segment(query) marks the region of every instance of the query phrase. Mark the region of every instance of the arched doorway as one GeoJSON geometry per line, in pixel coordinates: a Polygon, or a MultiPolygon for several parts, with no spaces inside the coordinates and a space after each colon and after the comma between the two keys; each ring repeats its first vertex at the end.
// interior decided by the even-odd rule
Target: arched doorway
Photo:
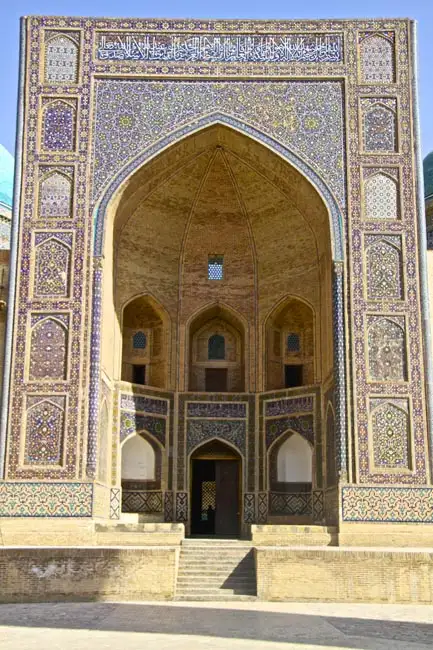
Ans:
{"type": "Polygon", "coordinates": [[[218,440],[213,440],[197,448],[192,454],[190,460],[191,510],[191,534],[200,536],[237,537],[240,531],[240,521],[241,507],[240,488],[242,472],[241,457],[232,447],[218,440]]]}
{"type": "Polygon", "coordinates": [[[284,434],[283,422],[272,418],[293,416],[309,429],[309,439],[317,457],[315,487],[322,489],[321,435],[324,391],[344,390],[342,367],[334,357],[335,323],[331,314],[336,303],[342,320],[342,302],[335,302],[333,290],[333,224],[329,209],[313,182],[267,147],[229,127],[217,123],[174,144],[135,171],[112,201],[107,212],[104,246],[102,295],[101,370],[119,390],[126,408],[135,408],[142,418],[170,417],[173,423],[162,443],[170,502],[172,498],[174,519],[190,524],[191,494],[189,455],[197,444],[214,437],[235,442],[245,465],[245,519],[241,525],[267,520],[266,452],[273,439],[284,434]],[[146,366],[144,381],[135,381],[130,371],[135,363],[146,366]],[[263,415],[257,431],[257,397],[259,393],[263,415]],[[170,414],[160,400],[171,401],[170,414]],[[339,387],[334,374],[335,367],[340,375],[339,387]],[[278,405],[267,404],[278,399],[278,405]]]}

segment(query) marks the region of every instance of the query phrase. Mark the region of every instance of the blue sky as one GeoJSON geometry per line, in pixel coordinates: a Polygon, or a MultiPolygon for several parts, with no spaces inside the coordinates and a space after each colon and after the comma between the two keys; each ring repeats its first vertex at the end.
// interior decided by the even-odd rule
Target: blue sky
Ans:
{"type": "Polygon", "coordinates": [[[18,44],[19,16],[32,14],[101,16],[148,17],[234,18],[322,18],[383,17],[409,17],[418,20],[419,60],[419,84],[421,119],[422,147],[424,157],[433,147],[433,0],[359,0],[330,0],[325,3],[318,0],[312,0],[308,3],[292,3],[279,0],[268,0],[260,4],[251,0],[222,0],[212,3],[195,0],[160,0],[156,2],[125,0],[116,3],[111,0],[14,0],[0,0],[0,33],[3,50],[1,66],[0,125],[0,141],[12,154],[14,149],[18,58],[18,44]]]}

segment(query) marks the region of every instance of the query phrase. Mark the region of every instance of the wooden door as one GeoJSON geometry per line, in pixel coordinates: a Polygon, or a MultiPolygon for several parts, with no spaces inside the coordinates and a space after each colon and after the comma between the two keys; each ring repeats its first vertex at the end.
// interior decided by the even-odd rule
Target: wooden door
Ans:
{"type": "Polygon", "coordinates": [[[215,534],[218,536],[230,536],[237,537],[239,534],[239,518],[240,514],[239,491],[239,462],[236,460],[216,460],[215,465],[216,493],[215,534]]]}
{"type": "Polygon", "coordinates": [[[205,388],[206,392],[227,392],[227,368],[205,368],[205,388]]]}

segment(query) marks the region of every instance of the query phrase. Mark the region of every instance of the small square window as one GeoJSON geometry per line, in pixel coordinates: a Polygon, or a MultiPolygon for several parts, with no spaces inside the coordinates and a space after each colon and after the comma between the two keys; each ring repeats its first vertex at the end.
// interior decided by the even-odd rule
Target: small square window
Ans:
{"type": "Polygon", "coordinates": [[[300,352],[300,338],[299,334],[295,333],[290,333],[287,337],[287,351],[292,353],[299,352],[300,352]]]}
{"type": "Polygon", "coordinates": [[[223,264],[224,260],[223,256],[219,255],[213,255],[208,257],[208,280],[223,280],[223,264]]]}

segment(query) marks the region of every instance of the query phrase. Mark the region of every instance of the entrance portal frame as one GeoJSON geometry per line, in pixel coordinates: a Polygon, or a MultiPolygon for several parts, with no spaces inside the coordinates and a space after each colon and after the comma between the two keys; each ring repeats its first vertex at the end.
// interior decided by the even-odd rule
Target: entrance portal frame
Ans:
{"type": "MultiPolygon", "coordinates": [[[[409,20],[345,21],[149,21],[31,17],[22,19],[18,142],[10,291],[0,445],[1,516],[80,517],[101,516],[109,502],[110,487],[97,482],[98,425],[101,391],[100,344],[103,239],[107,206],[134,170],[186,136],[212,124],[224,124],[263,144],[301,172],[320,193],[331,216],[333,259],[334,396],[338,481],[337,509],[342,522],[433,522],[431,478],[431,432],[427,427],[427,406],[431,406],[432,382],[425,261],[425,226],[422,205],[415,67],[415,25],[409,20]],[[220,108],[190,120],[135,156],[110,182],[94,213],[88,185],[95,132],[95,81],[133,77],[167,83],[180,78],[213,84],[251,79],[261,84],[272,81],[325,83],[331,79],[344,87],[342,137],[346,144],[339,164],[347,189],[347,205],[338,204],[319,171],[297,152],[293,136],[289,144],[270,134],[270,123],[262,129],[220,108]],[[56,375],[48,355],[44,362],[50,371],[46,377],[29,370],[33,344],[28,332],[44,317],[62,321],[68,337],[68,356],[61,374],[56,375]],[[369,331],[381,321],[403,331],[402,376],[390,380],[371,367],[375,348],[369,348],[369,331]],[[365,213],[366,179],[382,172],[395,179],[400,213],[381,219],[365,213]],[[65,78],[58,78],[45,49],[55,32],[72,39],[76,56],[65,78]],[[38,273],[46,283],[46,240],[57,239],[71,265],[61,269],[50,293],[42,294],[38,273]],[[69,179],[70,195],[62,197],[61,212],[53,215],[53,199],[43,194],[42,179],[54,170],[69,179]],[[379,35],[390,54],[380,80],[370,76],[375,52],[368,49],[368,38],[379,35]],[[46,457],[42,420],[48,412],[52,448],[46,457]],[[194,34],[198,59],[189,60],[187,42],[194,34]],[[216,48],[224,40],[232,55],[208,50],[211,39],[216,48]],[[161,60],[146,45],[151,37],[160,44],[156,51],[165,53],[161,60]],[[245,58],[236,48],[241,41],[255,54],[245,58]],[[386,138],[376,122],[379,114],[387,122],[386,138]],[[386,436],[386,421],[393,420],[394,439],[386,436]],[[386,264],[381,280],[380,259],[386,264]]],[[[301,122],[314,132],[321,120],[317,105],[301,122]]],[[[280,121],[286,132],[298,124],[296,110],[280,121]]]]}

